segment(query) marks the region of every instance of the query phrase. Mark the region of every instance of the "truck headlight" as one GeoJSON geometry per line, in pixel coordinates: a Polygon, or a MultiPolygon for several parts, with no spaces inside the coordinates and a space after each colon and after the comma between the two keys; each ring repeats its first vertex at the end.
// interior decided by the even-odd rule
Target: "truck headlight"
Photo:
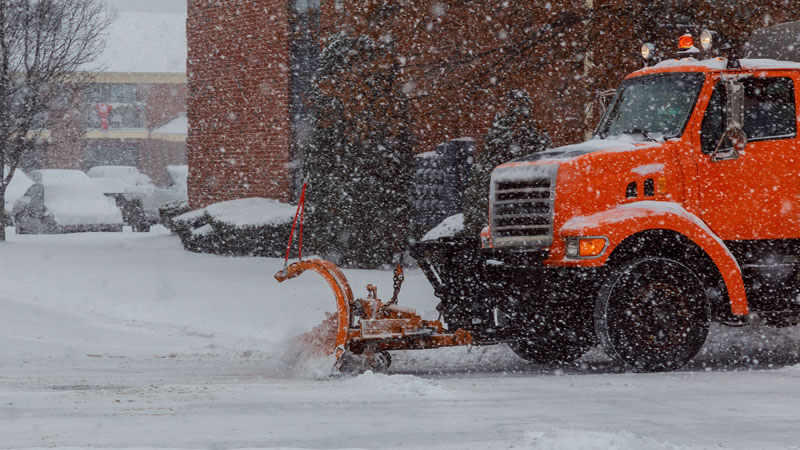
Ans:
{"type": "Polygon", "coordinates": [[[655,50],[655,46],[651,43],[646,43],[642,45],[641,50],[641,54],[642,58],[646,61],[648,61],[653,57],[655,50]]]}
{"type": "Polygon", "coordinates": [[[601,237],[574,237],[566,238],[565,243],[567,257],[581,259],[595,258],[603,254],[608,244],[608,239],[605,237],[599,236],[601,237]]]}
{"type": "Polygon", "coordinates": [[[570,258],[577,258],[579,254],[579,242],[578,238],[567,238],[565,243],[566,247],[566,256],[570,258]]]}

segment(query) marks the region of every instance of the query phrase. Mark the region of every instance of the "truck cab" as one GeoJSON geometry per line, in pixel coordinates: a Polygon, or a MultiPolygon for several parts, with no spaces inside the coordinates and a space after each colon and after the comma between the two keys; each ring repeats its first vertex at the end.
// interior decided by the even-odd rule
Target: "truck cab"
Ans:
{"type": "Polygon", "coordinates": [[[800,63],[764,59],[698,58],[692,53],[635,71],[622,82],[590,141],[539,152],[498,166],[491,174],[489,228],[478,250],[474,241],[442,240],[418,245],[414,251],[442,301],[439,307],[447,321],[470,330],[480,340],[506,342],[521,356],[537,362],[572,361],[598,342],[612,359],[637,371],[670,370],[681,367],[700,350],[712,321],[741,326],[753,311],[774,326],[800,323],[800,111],[800,63]]]}

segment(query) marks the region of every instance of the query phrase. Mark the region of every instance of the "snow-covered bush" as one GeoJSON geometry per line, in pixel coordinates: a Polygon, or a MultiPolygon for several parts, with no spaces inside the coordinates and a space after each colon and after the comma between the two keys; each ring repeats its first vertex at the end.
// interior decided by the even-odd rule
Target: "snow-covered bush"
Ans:
{"type": "Polygon", "coordinates": [[[538,129],[535,122],[533,101],[527,91],[513,90],[507,94],[505,111],[496,113],[492,126],[484,138],[484,142],[472,167],[472,174],[465,193],[464,214],[464,234],[471,237],[477,237],[484,226],[488,225],[488,210],[490,175],[494,167],[500,164],[519,157],[544,150],[551,146],[551,142],[547,134],[538,129]]]}
{"type": "Polygon", "coordinates": [[[171,219],[172,229],[181,239],[187,250],[204,253],[240,256],[257,256],[278,257],[284,255],[286,243],[289,236],[296,207],[269,199],[259,198],[248,198],[212,204],[202,209],[188,212],[171,219]]]}
{"type": "Polygon", "coordinates": [[[390,262],[393,255],[404,249],[407,243],[410,225],[414,137],[409,128],[410,120],[408,101],[399,84],[400,67],[388,44],[376,42],[365,36],[353,37],[338,33],[332,37],[319,59],[320,65],[314,77],[314,86],[309,95],[310,106],[315,122],[310,145],[305,150],[303,166],[308,185],[309,221],[310,242],[315,251],[340,264],[371,267],[390,262]]]}

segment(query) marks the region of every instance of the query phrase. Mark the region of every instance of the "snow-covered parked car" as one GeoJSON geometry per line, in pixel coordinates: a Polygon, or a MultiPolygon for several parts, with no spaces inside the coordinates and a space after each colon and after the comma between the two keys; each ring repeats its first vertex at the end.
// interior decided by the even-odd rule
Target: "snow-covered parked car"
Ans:
{"type": "Polygon", "coordinates": [[[116,204],[122,211],[124,222],[130,225],[134,231],[149,231],[151,225],[158,220],[158,203],[156,199],[157,190],[150,177],[141,173],[135,166],[112,166],[96,166],[89,169],[86,174],[95,181],[104,191],[107,196],[114,198],[116,204]]]}
{"type": "Polygon", "coordinates": [[[133,231],[137,232],[141,231],[145,232],[149,231],[152,222],[147,216],[143,207],[141,198],[135,195],[127,194],[129,190],[124,181],[118,178],[91,178],[105,196],[113,200],[117,207],[121,210],[124,223],[130,225],[133,231]]]}
{"type": "Polygon", "coordinates": [[[76,170],[47,169],[32,172],[31,176],[34,182],[16,204],[13,209],[13,218],[19,234],[80,232],[89,231],[121,231],[123,224],[122,213],[111,198],[106,197],[98,186],[83,172],[76,170]]]}
{"type": "Polygon", "coordinates": [[[135,166],[97,166],[88,170],[87,174],[103,189],[106,195],[114,198],[118,206],[122,209],[125,222],[131,225],[134,231],[148,231],[151,225],[159,221],[159,209],[163,206],[171,203],[183,201],[187,199],[186,179],[188,175],[188,166],[168,166],[167,170],[173,184],[166,188],[160,188],[155,186],[149,176],[141,173],[135,166]]]}

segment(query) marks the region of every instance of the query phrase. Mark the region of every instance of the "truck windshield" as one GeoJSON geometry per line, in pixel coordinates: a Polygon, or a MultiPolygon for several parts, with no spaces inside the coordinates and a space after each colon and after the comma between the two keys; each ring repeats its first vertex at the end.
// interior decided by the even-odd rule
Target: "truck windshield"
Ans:
{"type": "Polygon", "coordinates": [[[667,139],[680,136],[683,132],[704,81],[705,76],[701,73],[667,73],[646,75],[625,80],[620,87],[596,131],[596,135],[600,137],[627,135],[641,136],[648,140],[667,139]]]}

